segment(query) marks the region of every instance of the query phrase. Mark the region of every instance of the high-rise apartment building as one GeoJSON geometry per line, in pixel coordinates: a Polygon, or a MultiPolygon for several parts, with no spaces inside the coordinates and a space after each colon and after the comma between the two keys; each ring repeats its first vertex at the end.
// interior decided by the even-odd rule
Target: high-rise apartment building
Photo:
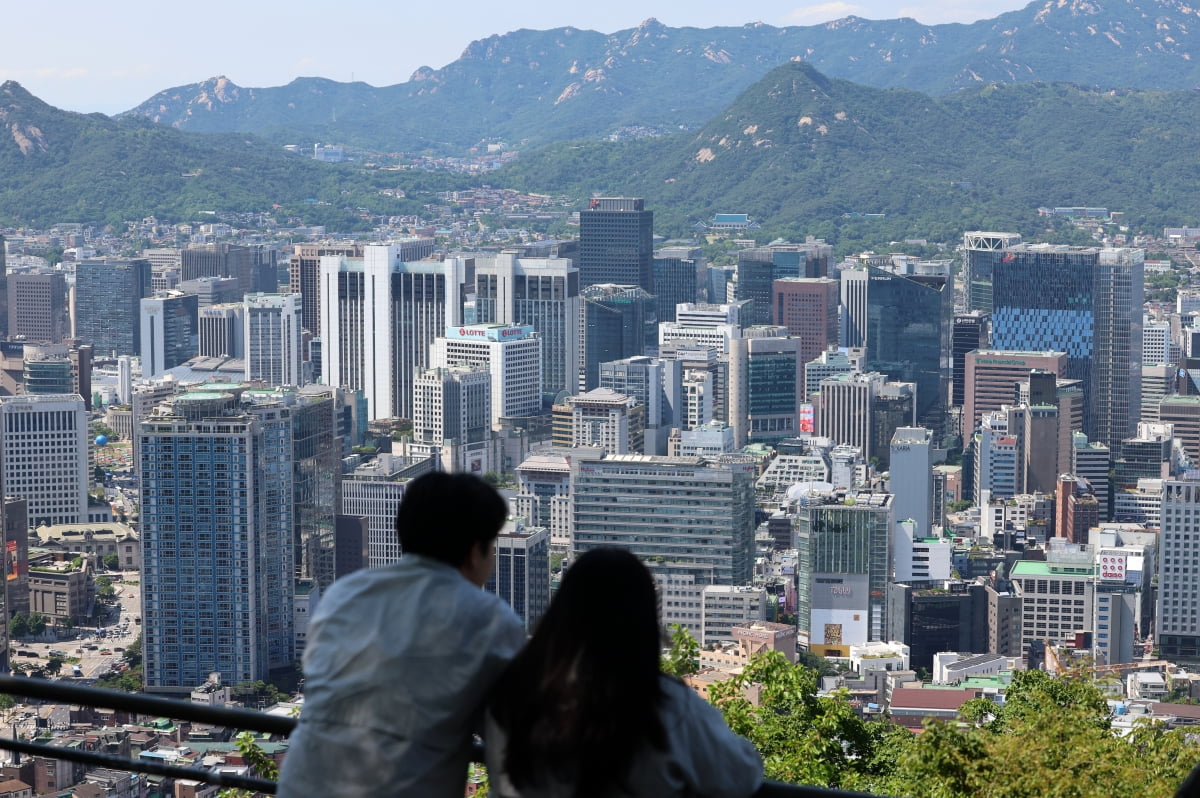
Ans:
{"type": "Polygon", "coordinates": [[[1140,412],[1143,294],[1143,250],[1043,245],[1021,245],[1005,249],[993,275],[993,345],[994,349],[1067,352],[1067,378],[1084,380],[1084,431],[1094,440],[1113,448],[1132,435],[1140,412]]]}
{"type": "Polygon", "coordinates": [[[272,670],[293,666],[294,646],[292,600],[294,573],[292,469],[293,447],[291,411],[281,404],[242,405],[236,392],[192,392],[163,405],[141,423],[142,499],[141,515],[144,679],[147,692],[188,692],[215,671],[231,683],[268,679],[272,670]]]}
{"type": "Polygon", "coordinates": [[[59,343],[70,334],[70,321],[65,278],[62,272],[52,271],[37,271],[8,274],[7,279],[7,297],[8,331],[10,339],[42,343],[59,343]]]}
{"type": "Polygon", "coordinates": [[[302,311],[300,294],[269,294],[257,293],[248,295],[244,298],[244,345],[245,375],[247,380],[262,380],[270,387],[289,385],[298,386],[306,382],[302,370],[301,355],[302,311]]]}
{"type": "Polygon", "coordinates": [[[88,523],[87,492],[90,484],[89,451],[90,440],[85,402],[77,394],[3,397],[0,401],[0,479],[5,495],[19,497],[26,501],[28,522],[31,527],[43,525],[88,523]]]}
{"type": "Polygon", "coordinates": [[[618,284],[641,287],[648,295],[653,293],[653,212],[645,209],[642,198],[594,198],[589,203],[589,207],[579,212],[580,231],[579,240],[579,271],[581,287],[599,284],[618,284]]]}
{"type": "Polygon", "coordinates": [[[364,391],[371,418],[411,418],[414,374],[429,366],[430,344],[448,328],[461,325],[466,286],[474,284],[474,261],[459,260],[405,262],[402,258],[402,248],[397,245],[373,245],[365,247],[363,258],[327,257],[321,259],[321,289],[322,371],[324,383],[364,391]]]}
{"type": "Polygon", "coordinates": [[[968,310],[981,312],[988,315],[992,309],[993,287],[993,275],[996,267],[1001,261],[1006,249],[1021,244],[1021,237],[1014,233],[974,231],[965,232],[963,241],[965,290],[968,310]]]}
{"type": "Polygon", "coordinates": [[[772,310],[770,323],[786,327],[789,334],[800,342],[802,363],[807,363],[817,358],[830,347],[837,345],[839,333],[839,281],[825,277],[812,278],[788,278],[777,280],[773,285],[771,304],[772,310]]]}
{"type": "Polygon", "coordinates": [[[542,342],[542,386],[543,404],[548,407],[559,394],[576,392],[578,384],[582,311],[578,270],[570,260],[563,258],[520,258],[510,252],[503,252],[492,261],[478,260],[475,274],[476,322],[482,324],[528,325],[538,332],[542,342]]]}
{"type": "Polygon", "coordinates": [[[626,455],[600,458],[572,458],[571,463],[571,501],[576,554],[598,546],[615,545],[631,550],[653,571],[685,572],[701,584],[743,585],[751,581],[754,557],[754,482],[756,470],[751,458],[731,456],[715,462],[698,459],[626,455]]]}
{"type": "Polygon", "coordinates": [[[74,336],[93,346],[98,356],[129,355],[140,354],[141,332],[141,315],[140,300],[150,294],[150,262],[145,260],[109,260],[83,260],[76,264],[74,336]]]}
{"type": "Polygon", "coordinates": [[[198,354],[198,301],[196,296],[177,291],[171,291],[141,300],[141,338],[140,347],[143,378],[149,379],[160,376],[167,370],[182,364],[198,354]]]}

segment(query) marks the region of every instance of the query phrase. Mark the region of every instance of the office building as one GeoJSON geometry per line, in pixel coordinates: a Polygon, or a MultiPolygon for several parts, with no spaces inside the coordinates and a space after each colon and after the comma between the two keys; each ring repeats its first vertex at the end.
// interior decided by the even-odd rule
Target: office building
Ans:
{"type": "Polygon", "coordinates": [[[649,296],[653,291],[653,212],[644,208],[643,200],[639,198],[595,198],[589,201],[589,208],[579,211],[579,273],[581,286],[586,287],[601,284],[616,284],[641,287],[649,296]]]}
{"type": "Polygon", "coordinates": [[[502,530],[495,542],[496,563],[483,589],[499,596],[507,602],[521,619],[530,634],[534,631],[549,605],[550,597],[550,534],[546,528],[527,525],[523,519],[517,519],[502,530]]]}
{"type": "Polygon", "coordinates": [[[138,355],[141,343],[141,315],[140,300],[150,294],[150,263],[144,260],[111,260],[83,260],[76,264],[74,327],[74,337],[92,346],[99,356],[138,355]]]}
{"type": "Polygon", "coordinates": [[[244,298],[244,344],[245,376],[246,380],[261,380],[269,387],[289,385],[298,386],[306,383],[301,366],[301,337],[302,311],[300,294],[272,294],[254,293],[244,298]]]}
{"type": "Polygon", "coordinates": [[[401,548],[395,525],[395,517],[407,483],[421,474],[434,469],[434,462],[427,458],[408,458],[387,454],[379,454],[342,475],[342,500],[341,515],[368,518],[368,567],[377,567],[398,561],[401,555],[401,548]]]}
{"type": "Polygon", "coordinates": [[[1018,385],[1023,381],[1028,381],[1030,372],[1037,370],[1051,373],[1057,376],[1065,376],[1067,357],[1065,352],[1032,352],[989,350],[985,349],[969,353],[964,357],[965,371],[965,389],[963,407],[963,429],[968,434],[978,428],[981,419],[984,414],[1018,402],[1018,385]]]}
{"type": "Polygon", "coordinates": [[[714,459],[737,450],[733,428],[723,422],[713,420],[686,430],[674,429],[668,443],[668,457],[699,457],[707,459],[714,459]]]}
{"type": "Polygon", "coordinates": [[[728,422],[729,392],[729,359],[716,349],[701,346],[685,339],[665,344],[660,351],[660,359],[678,362],[682,376],[680,428],[689,429],[713,419],[728,422]],[[695,401],[704,402],[706,408],[701,413],[695,401]]]}
{"type": "Polygon", "coordinates": [[[943,588],[924,588],[902,583],[889,584],[887,615],[890,629],[885,639],[907,644],[910,648],[909,666],[914,669],[924,669],[933,674],[935,656],[942,652],[993,652],[988,643],[988,589],[981,585],[970,585],[956,581],[943,588]]]}
{"type": "Polygon", "coordinates": [[[1014,233],[971,231],[965,233],[963,242],[965,286],[968,310],[989,314],[992,309],[993,285],[993,275],[997,265],[1001,262],[1006,249],[1021,244],[1021,237],[1014,233]]]}
{"type": "Polygon", "coordinates": [[[990,332],[990,316],[977,311],[965,314],[956,314],[953,321],[952,340],[951,393],[951,406],[964,407],[967,381],[965,360],[968,353],[989,348],[990,332]]]}
{"type": "Polygon", "coordinates": [[[653,263],[653,275],[654,283],[652,292],[655,298],[655,309],[656,317],[659,322],[676,321],[676,306],[681,304],[698,302],[698,276],[704,268],[703,252],[698,248],[688,247],[666,247],[655,253],[653,263]]]}
{"type": "Polygon", "coordinates": [[[800,645],[822,656],[848,655],[848,646],[882,640],[887,627],[886,592],[891,565],[891,538],[894,519],[891,494],[883,493],[829,491],[806,494],[797,511],[797,538],[798,636],[800,645]]]}
{"type": "Polygon", "coordinates": [[[789,335],[800,342],[802,363],[807,363],[818,358],[832,346],[837,346],[839,331],[839,281],[824,277],[812,278],[787,278],[776,281],[773,285],[771,323],[787,327],[789,335]]]}
{"type": "Polygon", "coordinates": [[[736,295],[737,300],[752,300],[749,316],[744,322],[748,325],[785,323],[772,320],[774,312],[774,283],[785,278],[826,278],[829,274],[829,266],[833,248],[822,241],[811,241],[804,244],[783,244],[743,249],[738,251],[736,295]]]}
{"type": "Polygon", "coordinates": [[[429,356],[431,343],[449,327],[458,327],[462,321],[463,303],[467,286],[474,285],[474,262],[460,260],[404,262],[399,245],[368,245],[362,258],[326,257],[321,260],[321,289],[322,371],[324,383],[364,391],[370,419],[398,417],[411,419],[414,374],[430,366],[429,356]]]}
{"type": "Polygon", "coordinates": [[[568,450],[564,449],[539,450],[527,456],[516,469],[518,492],[512,500],[515,514],[525,518],[532,526],[545,527],[550,531],[552,546],[558,551],[572,551],[571,494],[571,460],[577,457],[600,459],[604,453],[597,449],[568,450]]]}
{"type": "Polygon", "coordinates": [[[1179,348],[1171,341],[1171,324],[1167,321],[1155,321],[1148,317],[1144,317],[1142,326],[1143,338],[1141,361],[1143,365],[1171,364],[1177,361],[1180,354],[1179,348]]]}
{"type": "Polygon", "coordinates": [[[1066,377],[1084,381],[1084,430],[1091,439],[1115,449],[1133,433],[1140,407],[1144,252],[1140,250],[1042,245],[1022,245],[1006,249],[993,274],[993,347],[1000,350],[1059,351],[1067,353],[1066,377]]]}
{"type": "Polygon", "coordinates": [[[180,365],[197,355],[199,342],[198,321],[198,301],[196,296],[177,291],[169,291],[141,300],[141,338],[140,347],[143,378],[150,379],[161,376],[165,371],[180,365]]]}
{"type": "Polygon", "coordinates": [[[293,493],[286,488],[293,476],[293,446],[290,410],[280,404],[242,405],[237,390],[186,393],[163,405],[141,424],[142,496],[141,515],[144,679],[147,692],[186,693],[216,671],[232,683],[268,680],[273,671],[294,666],[293,599],[293,493]]]}
{"type": "Polygon", "coordinates": [[[1048,644],[1074,643],[1076,632],[1094,630],[1094,606],[1096,590],[1096,569],[1092,553],[1087,545],[1063,544],[1047,549],[1045,562],[1022,560],[1014,564],[1010,577],[1014,595],[1021,601],[1021,651],[1028,652],[1031,644],[1044,641],[1048,644]]]}
{"type": "Polygon", "coordinates": [[[591,447],[598,448],[611,455],[626,454],[642,454],[644,450],[644,430],[645,408],[636,398],[619,393],[609,388],[601,387],[578,395],[565,397],[562,403],[554,406],[553,427],[554,446],[562,448],[591,447]]]}
{"type": "Polygon", "coordinates": [[[276,270],[277,251],[261,246],[245,246],[226,243],[191,244],[181,251],[181,276],[183,282],[211,277],[234,278],[237,282],[239,292],[234,301],[240,301],[245,294],[257,292],[273,293],[278,291],[278,278],[276,270]]]}
{"type": "Polygon", "coordinates": [[[647,347],[657,341],[657,325],[654,320],[654,298],[642,288],[632,285],[598,284],[581,289],[581,297],[584,301],[581,369],[579,390],[589,390],[598,386],[599,363],[643,355],[647,347]]]}
{"type": "Polygon", "coordinates": [[[754,557],[754,481],[756,470],[752,459],[733,456],[714,463],[696,458],[667,458],[637,455],[596,458],[571,458],[571,505],[574,524],[574,551],[579,554],[597,546],[616,545],[632,551],[653,571],[685,573],[699,584],[743,585],[751,581],[754,557]]]}
{"type": "Polygon", "coordinates": [[[599,367],[599,385],[634,398],[645,407],[644,454],[667,455],[667,441],[672,427],[680,426],[680,415],[682,411],[682,370],[680,361],[640,356],[602,363],[599,367]]]}
{"type": "Polygon", "coordinates": [[[294,564],[297,577],[313,581],[322,590],[326,590],[339,575],[337,561],[337,517],[340,512],[342,439],[337,424],[337,417],[344,403],[337,389],[327,386],[309,385],[297,390],[275,391],[269,399],[279,396],[290,406],[292,425],[292,489],[294,512],[294,564]]]}
{"type": "Polygon", "coordinates": [[[890,447],[890,468],[889,489],[894,496],[893,505],[896,521],[911,519],[915,522],[918,538],[928,537],[933,524],[933,449],[932,432],[920,427],[900,427],[894,433],[890,447]]]}
{"type": "Polygon", "coordinates": [[[245,330],[245,306],[240,302],[236,304],[223,304],[200,308],[198,312],[198,355],[202,357],[231,358],[243,358],[245,354],[244,338],[245,330]]]}
{"type": "MultiPolygon", "coordinates": [[[[320,319],[320,261],[322,257],[339,256],[350,258],[362,258],[363,249],[361,244],[327,242],[316,244],[301,244],[296,246],[288,262],[289,284],[289,293],[301,295],[302,327],[314,336],[321,336],[320,319]]],[[[418,260],[432,254],[433,239],[422,239],[428,242],[428,252],[406,256],[403,260],[418,260]]]]}
{"type": "Polygon", "coordinates": [[[877,458],[881,468],[886,468],[890,457],[889,447],[896,429],[915,425],[914,410],[914,386],[908,383],[889,382],[883,374],[871,372],[863,374],[847,374],[828,378],[820,383],[815,419],[815,433],[839,443],[858,448],[866,460],[877,458]]]}
{"type": "Polygon", "coordinates": [[[850,356],[846,351],[838,349],[828,349],[815,359],[805,363],[805,393],[806,401],[811,401],[815,395],[819,394],[819,385],[822,380],[843,375],[851,374],[860,371],[861,361],[850,356]]]}
{"type": "Polygon", "coordinates": [[[1169,363],[1149,365],[1144,363],[1142,367],[1140,420],[1146,422],[1160,422],[1159,404],[1166,397],[1174,394],[1177,371],[1176,367],[1169,363]]]}
{"type": "Polygon", "coordinates": [[[8,333],[10,339],[41,343],[61,343],[64,337],[70,336],[70,320],[66,286],[64,274],[55,270],[7,274],[7,299],[8,333]]]}
{"type": "Polygon", "coordinates": [[[1155,626],[1155,640],[1163,657],[1176,661],[1194,661],[1200,658],[1200,617],[1194,613],[1200,602],[1200,545],[1195,543],[1196,518],[1200,516],[1200,480],[1188,478],[1180,480],[1166,480],[1163,484],[1157,569],[1158,587],[1158,604],[1155,626]]]}
{"type": "Polygon", "coordinates": [[[63,345],[50,345],[38,346],[26,344],[23,349],[23,362],[22,381],[25,395],[60,395],[77,393],[74,365],[69,355],[67,347],[63,345]]]}
{"type": "Polygon", "coordinates": [[[1082,433],[1072,433],[1071,464],[1070,473],[1085,480],[1089,485],[1100,506],[1101,521],[1111,520],[1111,491],[1109,475],[1111,467],[1111,453],[1108,447],[1102,444],[1089,441],[1088,437],[1082,433]]]}
{"type": "Polygon", "coordinates": [[[433,367],[420,372],[414,380],[414,406],[412,439],[408,452],[438,458],[444,471],[484,474],[498,469],[490,458],[491,405],[491,374],[486,368],[461,365],[452,367],[433,367]]]}
{"type": "Polygon", "coordinates": [[[567,258],[522,258],[511,252],[503,252],[490,261],[477,260],[475,276],[476,323],[532,327],[540,336],[542,343],[542,404],[547,407],[563,392],[574,393],[578,385],[582,300],[579,294],[579,271],[567,258]]]}
{"type": "Polygon", "coordinates": [[[236,303],[240,305],[243,299],[243,293],[237,278],[227,277],[203,277],[197,279],[180,282],[177,287],[180,291],[196,295],[198,300],[198,307],[202,310],[212,306],[236,303]]]}
{"type": "Polygon", "coordinates": [[[1193,463],[1200,463],[1200,395],[1175,395],[1166,397],[1159,403],[1159,419],[1161,423],[1172,425],[1175,437],[1182,443],[1184,450],[1193,463]]]}
{"type": "Polygon", "coordinates": [[[3,397],[0,401],[0,468],[5,495],[25,499],[29,526],[88,523],[88,490],[91,479],[89,460],[90,440],[85,402],[77,394],[3,397]]]}
{"type": "Polygon", "coordinates": [[[729,422],[734,431],[735,445],[738,449],[748,443],[771,443],[800,434],[800,410],[804,401],[804,349],[802,340],[794,337],[775,337],[772,333],[782,332],[782,329],[752,328],[746,331],[746,336],[730,340],[729,373],[729,422]],[[759,331],[765,331],[769,337],[756,337],[759,331]]]}
{"type": "Polygon", "coordinates": [[[538,415],[541,411],[541,366],[541,337],[531,326],[481,325],[448,326],[443,337],[435,338],[431,350],[432,365],[438,367],[465,365],[487,370],[491,379],[491,421],[493,429],[500,429],[501,419],[524,418],[538,415]]]}

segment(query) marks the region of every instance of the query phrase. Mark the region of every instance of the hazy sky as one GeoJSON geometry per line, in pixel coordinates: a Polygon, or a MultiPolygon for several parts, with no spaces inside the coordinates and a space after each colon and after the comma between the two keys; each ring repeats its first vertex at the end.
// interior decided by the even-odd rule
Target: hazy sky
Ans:
{"type": "Polygon", "coordinates": [[[0,18],[0,82],[13,79],[50,104],[74,111],[114,113],[129,109],[161,90],[223,74],[242,87],[280,86],[299,76],[321,76],[340,81],[359,80],[379,86],[405,82],[420,65],[439,68],[456,59],[470,41],[521,28],[542,29],[570,26],[609,33],[634,27],[650,16],[671,27],[737,25],[758,21],[777,26],[818,24],[852,14],[873,19],[912,17],[926,24],[975,21],[1026,5],[1020,0],[835,0],[803,4],[803,0],[761,0],[745,4],[725,0],[604,0],[595,3],[512,0],[508,2],[355,0],[277,2],[273,0],[209,0],[194,5],[130,0],[60,0],[51,4],[5,2],[0,18]]]}

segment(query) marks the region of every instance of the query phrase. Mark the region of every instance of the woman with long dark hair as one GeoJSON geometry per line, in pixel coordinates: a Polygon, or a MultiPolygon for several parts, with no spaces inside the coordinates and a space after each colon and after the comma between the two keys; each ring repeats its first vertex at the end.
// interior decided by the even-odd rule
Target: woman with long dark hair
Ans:
{"type": "Polygon", "coordinates": [[[743,798],[755,792],[762,783],[762,762],[751,744],[729,730],[719,712],[679,681],[660,673],[661,638],[655,587],[649,572],[634,555],[620,548],[599,548],[584,553],[567,571],[558,592],[532,638],[498,682],[488,712],[485,740],[491,789],[502,798],[592,798],[596,796],[703,796],[743,798]]]}

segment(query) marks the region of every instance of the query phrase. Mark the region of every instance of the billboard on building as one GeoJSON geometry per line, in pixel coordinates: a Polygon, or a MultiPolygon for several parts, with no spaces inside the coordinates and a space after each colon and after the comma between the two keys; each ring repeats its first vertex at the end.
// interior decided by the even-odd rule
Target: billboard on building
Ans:
{"type": "Polygon", "coordinates": [[[1127,556],[1122,554],[1102,553],[1100,556],[1100,579],[1108,581],[1125,581],[1127,566],[1127,556]]]}

